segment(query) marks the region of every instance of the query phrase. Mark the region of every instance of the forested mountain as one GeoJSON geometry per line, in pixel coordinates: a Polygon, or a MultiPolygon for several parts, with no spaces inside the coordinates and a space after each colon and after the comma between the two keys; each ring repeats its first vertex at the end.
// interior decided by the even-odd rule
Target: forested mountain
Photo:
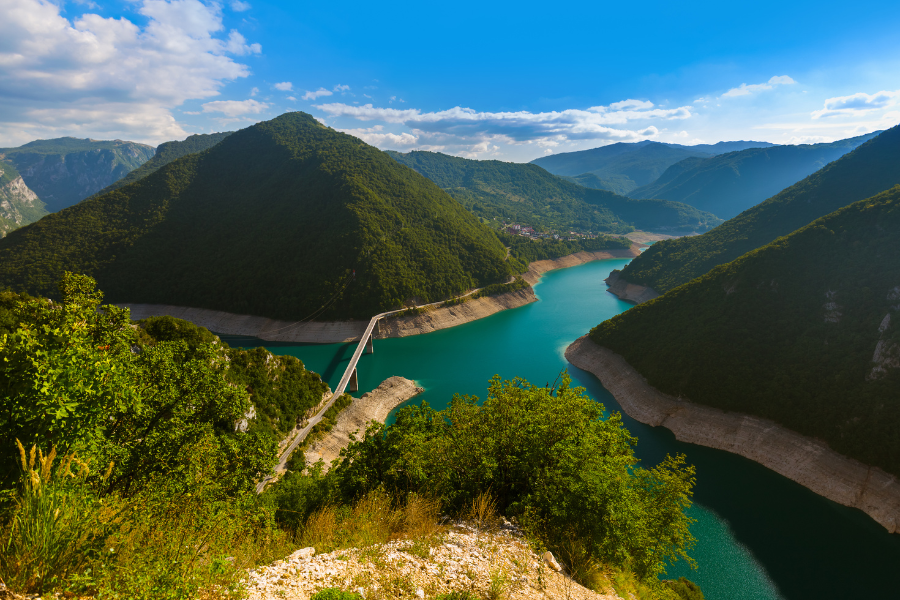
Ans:
{"type": "Polygon", "coordinates": [[[47,214],[44,203],[37,196],[25,183],[15,168],[8,163],[0,162],[0,238],[4,237],[9,231],[35,221],[47,214]]]}
{"type": "Polygon", "coordinates": [[[72,205],[104,188],[144,163],[154,155],[154,148],[144,144],[119,140],[103,141],[67,137],[50,140],[38,140],[16,148],[0,149],[0,159],[13,165],[21,175],[25,183],[46,205],[48,211],[55,212],[72,205]]]}
{"type": "Polygon", "coordinates": [[[709,157],[719,154],[755,147],[770,147],[771,143],[746,141],[722,142],[712,145],[687,146],[649,141],[633,143],[617,143],[588,150],[555,154],[530,161],[554,174],[564,176],[576,176],[593,173],[609,190],[625,196],[635,188],[649,184],[659,178],[668,167],[689,157],[709,157]]]}
{"type": "Polygon", "coordinates": [[[900,184],[876,196],[853,203],[759,249],[749,253],[651,301],[639,305],[597,326],[590,334],[594,341],[619,353],[657,389],[698,403],[768,418],[802,434],[825,440],[836,451],[900,476],[900,184]]]}
{"type": "Polygon", "coordinates": [[[720,223],[718,218],[683,204],[652,200],[637,201],[603,190],[589,189],[549,173],[536,165],[528,164],[472,160],[431,152],[414,151],[409,153],[387,152],[396,160],[432,180],[475,214],[486,219],[496,219],[562,230],[598,231],[625,233],[633,228],[659,230],[703,231],[720,223]]]}
{"type": "Polygon", "coordinates": [[[853,202],[869,197],[900,183],[900,125],[880,134],[816,173],[703,235],[662,241],[654,244],[623,269],[621,277],[629,282],[649,286],[661,294],[746,253],[794,231],[816,219],[853,202]]]}
{"type": "Polygon", "coordinates": [[[217,144],[233,132],[222,132],[210,134],[196,134],[189,136],[184,141],[172,141],[161,144],[157,147],[155,155],[146,162],[120,179],[98,192],[101,195],[113,190],[141,179],[173,161],[186,155],[201,152],[217,144]]]}
{"type": "Polygon", "coordinates": [[[631,191],[628,195],[634,198],[658,198],[686,203],[726,219],[733,217],[815,172],[880,133],[880,131],[831,143],[807,145],[790,145],[748,149],[704,159],[690,158],[671,166],[654,182],[631,191]]]}
{"type": "Polygon", "coordinates": [[[468,288],[507,280],[511,274],[504,247],[491,230],[433,183],[360,140],[325,127],[308,114],[296,112],[238,131],[204,153],[185,155],[135,183],[88,200],[15,231],[0,241],[0,286],[54,297],[56,284],[64,270],[94,275],[111,301],[174,304],[288,319],[365,318],[414,298],[421,301],[438,300],[468,288]]]}

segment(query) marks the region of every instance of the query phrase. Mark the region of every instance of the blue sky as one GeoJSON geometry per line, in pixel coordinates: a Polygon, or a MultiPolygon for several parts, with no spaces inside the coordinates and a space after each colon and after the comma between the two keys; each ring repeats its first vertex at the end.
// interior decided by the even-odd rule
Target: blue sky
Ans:
{"type": "Polygon", "coordinates": [[[468,157],[526,161],[546,154],[647,139],[688,144],[743,139],[788,143],[830,141],[898,124],[900,113],[900,2],[615,3],[371,2],[338,3],[174,0],[82,1],[0,0],[0,101],[0,147],[65,135],[158,143],[196,133],[236,129],[290,110],[308,111],[326,123],[383,148],[436,150],[468,157]]]}

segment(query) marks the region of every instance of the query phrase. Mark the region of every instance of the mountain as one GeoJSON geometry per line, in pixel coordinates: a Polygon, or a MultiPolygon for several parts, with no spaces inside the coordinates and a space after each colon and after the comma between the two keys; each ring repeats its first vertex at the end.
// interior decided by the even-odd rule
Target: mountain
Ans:
{"type": "Polygon", "coordinates": [[[490,220],[497,219],[559,230],[599,231],[626,233],[633,228],[660,230],[703,231],[721,222],[718,218],[683,204],[652,200],[634,200],[603,190],[589,189],[552,174],[533,164],[470,160],[433,152],[414,151],[408,153],[388,152],[394,159],[430,179],[479,217],[490,220]]]}
{"type": "Polygon", "coordinates": [[[55,297],[55,286],[64,270],[95,276],[109,301],[172,304],[286,319],[366,318],[411,299],[436,301],[465,289],[507,280],[511,274],[504,247],[491,230],[433,183],[358,139],[321,125],[309,114],[293,112],[234,133],[207,151],[182,157],[136,182],[51,215],[0,240],[0,286],[55,297]]]}
{"type": "Polygon", "coordinates": [[[799,433],[826,441],[836,451],[900,476],[900,184],[873,197],[857,201],[683,285],[654,300],[639,305],[595,327],[590,336],[598,344],[619,353],[657,389],[694,402],[771,419],[799,433]]]}
{"type": "Polygon", "coordinates": [[[36,193],[46,204],[48,211],[55,212],[72,205],[104,188],[144,163],[154,155],[154,148],[148,145],[125,141],[100,141],[67,137],[49,140],[38,140],[16,148],[0,149],[0,159],[13,165],[21,175],[26,185],[36,193]]]}
{"type": "Polygon", "coordinates": [[[25,183],[14,167],[8,163],[0,162],[0,238],[4,237],[8,232],[35,221],[48,214],[39,198],[25,183]]]}
{"type": "Polygon", "coordinates": [[[768,147],[774,145],[766,142],[739,141],[705,145],[688,146],[648,141],[633,143],[617,143],[589,150],[556,154],[535,159],[531,162],[554,174],[572,177],[590,173],[608,185],[608,189],[624,196],[634,189],[651,183],[660,177],[668,167],[689,157],[709,157],[719,154],[755,147],[768,147]]]}
{"type": "Polygon", "coordinates": [[[744,254],[792,232],[823,216],[851,203],[874,195],[900,183],[900,125],[883,132],[809,177],[700,236],[662,241],[654,244],[624,268],[620,277],[628,282],[648,286],[660,293],[670,290],[744,254]]]}
{"type": "Polygon", "coordinates": [[[633,198],[658,198],[686,203],[724,218],[730,218],[772,196],[815,172],[880,133],[881,131],[826,144],[775,146],[767,148],[752,148],[703,159],[697,157],[686,159],[670,167],[654,182],[631,191],[628,195],[633,198]]]}
{"type": "Polygon", "coordinates": [[[210,134],[196,134],[189,136],[184,141],[172,141],[161,144],[157,147],[155,155],[140,166],[110,185],[99,191],[96,195],[101,195],[139,180],[175,160],[189,154],[198,153],[213,147],[233,132],[222,132],[210,134]]]}

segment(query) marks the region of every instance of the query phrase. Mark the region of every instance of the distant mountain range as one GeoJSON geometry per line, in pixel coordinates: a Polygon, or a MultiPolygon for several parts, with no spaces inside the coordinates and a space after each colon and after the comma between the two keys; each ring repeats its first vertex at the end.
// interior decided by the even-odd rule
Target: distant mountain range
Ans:
{"type": "Polygon", "coordinates": [[[102,141],[67,137],[49,140],[38,140],[16,148],[0,148],[0,160],[13,165],[22,177],[25,183],[46,205],[46,211],[55,212],[72,205],[92,195],[121,178],[153,157],[155,151],[152,146],[120,140],[102,141]]]}
{"type": "Polygon", "coordinates": [[[880,133],[880,131],[831,143],[808,145],[791,145],[744,149],[708,158],[692,157],[672,165],[653,183],[632,190],[628,195],[633,198],[656,198],[682,202],[728,219],[774,195],[820,169],[880,133]]]}
{"type": "Polygon", "coordinates": [[[649,141],[633,143],[617,143],[589,150],[554,154],[536,159],[531,162],[556,175],[574,177],[590,174],[596,177],[597,181],[589,180],[588,187],[600,187],[624,196],[636,188],[650,184],[659,178],[667,168],[687,158],[696,157],[708,158],[720,154],[752,148],[765,148],[775,145],[767,142],[736,141],[690,146],[649,141]]]}
{"type": "Polygon", "coordinates": [[[196,134],[189,136],[184,141],[171,141],[160,144],[156,149],[155,155],[146,162],[123,177],[96,193],[101,195],[144,178],[164,166],[179,158],[183,157],[189,154],[198,153],[213,147],[233,132],[223,132],[210,134],[196,134]]]}
{"type": "MultiPolygon", "coordinates": [[[[593,341],[622,355],[654,388],[697,403],[771,419],[799,433],[826,441],[835,451],[900,476],[900,241],[900,188],[899,184],[875,196],[856,201],[766,245],[598,325],[590,334],[593,341]]],[[[899,133],[891,129],[827,168],[813,181],[804,182],[764,204],[752,220],[742,215],[750,237],[754,235],[753,225],[779,229],[792,226],[809,215],[859,195],[875,173],[869,161],[877,158],[881,171],[887,163],[899,166],[896,141],[887,156],[876,152],[899,133]]],[[[667,243],[669,253],[678,247],[667,243]]]]}
{"type": "Polygon", "coordinates": [[[628,282],[648,286],[661,293],[671,290],[723,264],[792,232],[823,216],[851,203],[874,195],[900,183],[900,125],[883,132],[819,171],[703,235],[662,241],[654,244],[623,268],[621,277],[628,282]]]}
{"type": "Polygon", "coordinates": [[[506,260],[507,251],[494,233],[432,182],[358,139],[325,127],[308,114],[292,112],[231,134],[207,151],[179,158],[137,181],[48,216],[0,239],[0,286],[55,297],[57,281],[64,270],[91,274],[112,302],[142,302],[192,306],[287,319],[365,318],[410,300],[421,302],[443,299],[468,288],[507,281],[513,270],[506,260]]]}
{"type": "Polygon", "coordinates": [[[391,157],[433,181],[476,215],[487,220],[495,219],[566,231],[573,228],[582,231],[625,233],[636,227],[640,229],[690,232],[704,231],[722,222],[715,216],[684,204],[655,200],[633,200],[605,190],[590,189],[549,173],[544,169],[532,164],[471,160],[433,152],[414,151],[405,154],[389,151],[391,157]]]}

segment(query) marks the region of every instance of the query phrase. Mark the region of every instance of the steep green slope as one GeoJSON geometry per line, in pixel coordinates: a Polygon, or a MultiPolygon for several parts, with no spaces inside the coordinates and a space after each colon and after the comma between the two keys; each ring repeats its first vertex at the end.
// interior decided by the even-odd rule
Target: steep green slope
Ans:
{"type": "Polygon", "coordinates": [[[432,180],[475,214],[486,219],[498,219],[565,231],[573,228],[583,231],[629,232],[633,226],[641,229],[703,231],[722,222],[714,216],[679,203],[629,199],[604,190],[589,189],[553,175],[536,165],[495,161],[470,160],[438,153],[414,151],[406,154],[388,152],[393,158],[432,180]]]}
{"type": "Polygon", "coordinates": [[[118,140],[110,141],[70,138],[60,138],[51,140],[38,140],[16,148],[0,149],[0,158],[14,165],[26,183],[46,204],[49,212],[55,212],[72,205],[93,194],[121,178],[154,156],[154,148],[144,144],[118,140]]]}
{"type": "Polygon", "coordinates": [[[815,172],[880,133],[873,133],[826,144],[786,146],[748,149],[705,159],[692,158],[673,165],[655,182],[631,191],[628,196],[635,198],[658,198],[687,203],[700,209],[712,212],[723,218],[730,218],[772,196],[815,172]]]}
{"type": "Polygon", "coordinates": [[[634,143],[618,143],[589,150],[556,154],[539,158],[531,161],[552,173],[563,176],[576,176],[589,173],[595,175],[607,185],[610,190],[626,196],[631,190],[651,183],[661,176],[668,167],[688,157],[706,157],[752,147],[767,147],[773,145],[766,142],[723,142],[713,145],[688,146],[648,141],[634,143]]]}
{"type": "Polygon", "coordinates": [[[657,298],[598,325],[591,333],[592,340],[619,353],[657,389],[699,403],[768,418],[803,434],[823,439],[837,451],[900,476],[900,185],[871,198],[858,201],[657,298]]]}
{"type": "Polygon", "coordinates": [[[97,193],[98,196],[139,180],[177,159],[190,154],[201,152],[210,148],[217,144],[233,132],[222,132],[210,134],[197,134],[189,136],[184,141],[174,141],[166,142],[157,147],[155,155],[142,165],[97,193]]]}
{"type": "Polygon", "coordinates": [[[622,276],[627,281],[648,286],[662,293],[703,274],[716,266],[730,261],[781,236],[786,235],[820,217],[860,199],[869,197],[900,183],[900,125],[884,132],[817,172],[766,201],[700,236],[661,241],[653,245],[623,269],[622,276]]]}
{"type": "Polygon", "coordinates": [[[9,232],[22,226],[33,222],[48,214],[44,205],[33,191],[28,188],[15,168],[10,163],[0,162],[0,239],[9,232]]]}
{"type": "Polygon", "coordinates": [[[290,319],[365,318],[410,299],[437,300],[468,288],[509,279],[506,250],[493,233],[433,183],[356,138],[336,132],[303,113],[289,113],[233,134],[206,152],[185,156],[132,184],[47,217],[0,240],[0,286],[53,296],[54,286],[64,269],[94,275],[111,301],[175,304],[290,319]]]}

